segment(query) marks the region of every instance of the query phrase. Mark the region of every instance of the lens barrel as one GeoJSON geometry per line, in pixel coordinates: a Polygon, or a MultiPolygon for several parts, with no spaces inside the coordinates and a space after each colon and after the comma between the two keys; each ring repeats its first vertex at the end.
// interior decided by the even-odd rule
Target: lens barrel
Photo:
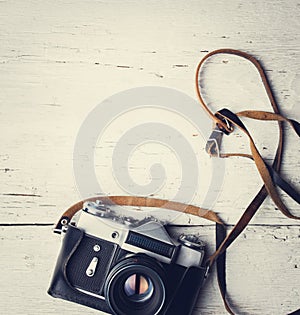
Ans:
{"type": "Polygon", "coordinates": [[[107,302],[114,315],[143,315],[148,314],[155,315],[159,313],[163,306],[166,298],[165,273],[163,268],[159,262],[148,256],[143,254],[138,254],[122,260],[114,266],[107,277],[104,289],[104,294],[107,302]]]}

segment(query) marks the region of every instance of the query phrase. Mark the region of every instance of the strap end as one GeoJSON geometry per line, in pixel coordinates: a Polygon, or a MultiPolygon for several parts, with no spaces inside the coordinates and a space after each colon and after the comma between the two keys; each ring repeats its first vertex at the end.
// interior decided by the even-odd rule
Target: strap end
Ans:
{"type": "Polygon", "coordinates": [[[223,131],[218,128],[220,127],[216,126],[213,130],[208,140],[207,141],[205,149],[208,154],[212,157],[220,157],[220,148],[222,140],[223,135],[223,131]]]}

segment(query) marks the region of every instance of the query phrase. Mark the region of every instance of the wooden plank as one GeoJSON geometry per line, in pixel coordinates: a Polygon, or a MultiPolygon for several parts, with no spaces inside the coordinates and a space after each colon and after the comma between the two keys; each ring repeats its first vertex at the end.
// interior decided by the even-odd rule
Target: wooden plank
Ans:
{"type": "MultiPolygon", "coordinates": [[[[299,36],[296,26],[299,20],[299,11],[296,1],[262,4],[258,1],[241,5],[238,1],[228,7],[221,3],[197,2],[186,4],[176,1],[167,6],[142,2],[117,3],[99,2],[76,2],[76,7],[63,1],[54,5],[46,3],[3,1],[1,5],[0,35],[3,41],[0,48],[1,72],[1,126],[2,134],[0,164],[1,177],[0,190],[3,203],[2,222],[9,223],[54,222],[60,211],[81,198],[74,181],[72,166],[74,144],[80,125],[93,107],[107,97],[127,88],[149,85],[168,86],[181,90],[191,96],[195,96],[193,80],[195,65],[207,51],[224,46],[244,49],[263,60],[283,111],[291,116],[300,118],[300,112],[295,105],[299,100],[299,36]],[[279,15],[275,23],[263,16],[279,15]],[[223,19],[230,15],[236,11],[237,19],[223,19]],[[115,10],[122,12],[122,19],[116,19],[115,10]],[[258,15],[257,7],[261,8],[262,16],[258,15]],[[287,16],[289,23],[284,23],[287,16]]],[[[246,62],[225,56],[213,60],[206,68],[202,82],[208,102],[217,105],[214,109],[230,104],[232,110],[247,108],[270,109],[269,105],[253,68],[246,62]]],[[[234,224],[242,211],[257,191],[261,182],[251,162],[235,159],[226,163],[226,177],[217,203],[211,206],[222,215],[227,222],[234,224]]],[[[268,123],[268,132],[264,132],[267,124],[255,123],[250,124],[265,157],[271,160],[274,155],[276,126],[268,123]]],[[[294,184],[299,186],[299,175],[294,170],[299,167],[299,142],[291,135],[283,170],[284,174],[294,184]]],[[[99,157],[95,166],[100,174],[104,172],[108,183],[104,193],[122,193],[112,181],[114,172],[106,165],[112,162],[109,148],[118,145],[117,139],[111,139],[111,143],[104,143],[104,162],[99,157]]],[[[254,222],[280,224],[287,222],[274,208],[273,203],[268,201],[254,222]]],[[[225,151],[247,151],[247,141],[238,133],[225,140],[225,151]]],[[[207,167],[202,159],[204,142],[200,137],[193,137],[192,129],[186,139],[192,146],[201,166],[207,167]]],[[[172,198],[172,192],[177,184],[171,177],[165,188],[153,193],[158,197],[172,198]]],[[[174,155],[156,147],[154,152],[160,151],[164,160],[174,159],[174,155]]],[[[144,175],[142,165],[133,171],[133,175],[141,179],[144,175]]],[[[201,205],[203,200],[200,191],[191,202],[201,205]]],[[[145,155],[136,155],[136,164],[145,163],[145,155]]],[[[186,137],[184,123],[176,125],[186,137]]],[[[290,206],[295,213],[299,208],[292,202],[290,206]]],[[[180,172],[180,165],[174,165],[174,170],[180,172]]],[[[200,175],[209,177],[209,172],[200,175]]]]}
{"type": "MultiPolygon", "coordinates": [[[[236,242],[228,252],[228,264],[227,271],[229,296],[238,314],[285,314],[299,308],[299,267],[300,263],[299,240],[300,232],[297,226],[288,226],[264,227],[258,226],[248,228],[236,242]]],[[[38,226],[30,227],[14,227],[1,227],[1,255],[0,260],[2,285],[0,290],[1,296],[1,309],[6,314],[55,314],[59,313],[76,315],[85,312],[92,314],[102,314],[72,303],[51,298],[46,293],[59,249],[60,237],[51,233],[50,228],[38,226]]],[[[204,286],[195,310],[194,314],[226,314],[223,307],[217,285],[215,271],[212,272],[204,286]]],[[[171,234],[175,237],[182,233],[198,233],[206,243],[209,252],[213,251],[214,227],[195,227],[170,228],[171,234]]]]}

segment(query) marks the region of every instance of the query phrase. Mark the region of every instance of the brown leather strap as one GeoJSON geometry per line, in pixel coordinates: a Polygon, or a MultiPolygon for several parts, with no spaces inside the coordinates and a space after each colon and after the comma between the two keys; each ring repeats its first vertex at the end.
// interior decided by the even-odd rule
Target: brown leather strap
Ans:
{"type": "Polygon", "coordinates": [[[279,114],[279,110],[271,89],[270,85],[262,67],[258,61],[253,56],[241,51],[230,49],[221,49],[210,52],[200,62],[196,70],[196,90],[200,103],[204,109],[217,125],[221,131],[227,134],[233,132],[235,126],[244,132],[249,138],[252,155],[242,154],[238,153],[220,154],[219,157],[240,156],[249,157],[254,160],[266,187],[258,193],[261,197],[255,198],[253,205],[249,205],[244,214],[231,233],[220,247],[210,259],[212,265],[214,260],[225,250],[242,231],[255,213],[265,198],[263,190],[266,190],[280,210],[288,217],[296,219],[300,218],[291,214],[283,203],[277,191],[268,167],[262,158],[248,130],[237,116],[261,120],[275,120],[279,122],[279,142],[273,166],[276,171],[280,170],[281,161],[283,150],[283,130],[281,122],[286,121],[292,126],[296,133],[300,136],[300,125],[296,121],[288,119],[279,114]],[[269,99],[275,113],[260,111],[244,111],[234,114],[226,109],[213,114],[206,104],[202,96],[201,89],[198,83],[201,69],[206,60],[216,54],[229,54],[238,56],[246,59],[253,63],[258,71],[261,78],[269,99]],[[258,198],[262,200],[261,202],[257,202],[258,198]],[[229,245],[228,240],[231,240],[229,245]]]}
{"type": "Polygon", "coordinates": [[[60,232],[62,226],[68,224],[72,218],[78,211],[82,209],[84,202],[89,201],[94,201],[98,200],[102,202],[107,205],[134,206],[141,207],[152,207],[168,209],[189,214],[195,215],[219,224],[222,225],[225,223],[221,220],[215,212],[192,205],[188,205],[183,203],[165,200],[161,199],[133,196],[97,196],[83,200],[75,204],[66,210],[62,215],[60,219],[56,225],[53,231],[60,232]]]}
{"type": "MultiPolygon", "coordinates": [[[[216,124],[218,130],[223,131],[226,135],[234,131],[233,126],[237,127],[243,131],[249,138],[252,155],[235,153],[220,154],[218,146],[221,139],[221,135],[217,134],[218,138],[207,147],[208,151],[212,152],[220,157],[239,156],[250,158],[254,160],[265,185],[260,190],[245,211],[230,233],[226,237],[223,232],[220,238],[217,233],[218,246],[216,252],[210,257],[208,262],[211,267],[217,261],[217,271],[219,286],[226,310],[231,314],[234,314],[230,307],[226,297],[225,256],[226,250],[244,229],[253,217],[268,194],[270,195],[275,203],[284,214],[291,218],[298,219],[300,218],[291,214],[283,203],[276,189],[274,182],[274,177],[271,173],[270,167],[265,163],[256,147],[250,134],[238,117],[245,117],[262,120],[277,120],[279,124],[279,141],[275,157],[273,164],[273,168],[276,174],[280,171],[283,149],[283,132],[282,122],[285,121],[291,124],[299,137],[299,124],[280,115],[279,110],[267,78],[261,65],[255,58],[248,54],[241,51],[229,49],[220,49],[207,54],[200,62],[196,70],[196,89],[199,100],[203,108],[216,124]],[[258,71],[273,109],[274,113],[258,111],[245,111],[235,114],[226,109],[213,114],[206,104],[202,96],[200,87],[198,83],[201,68],[207,59],[216,54],[230,54],[239,56],[248,60],[255,66],[258,71]],[[222,243],[220,239],[223,239],[222,243]]],[[[298,198],[297,194],[294,194],[294,200],[298,198]]]]}

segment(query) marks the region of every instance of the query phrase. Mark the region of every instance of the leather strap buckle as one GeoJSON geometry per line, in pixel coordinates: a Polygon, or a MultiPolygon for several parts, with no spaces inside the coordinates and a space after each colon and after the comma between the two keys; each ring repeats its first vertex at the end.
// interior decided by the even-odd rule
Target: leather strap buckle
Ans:
{"type": "Polygon", "coordinates": [[[215,116],[220,122],[221,123],[217,123],[217,125],[221,131],[227,135],[228,135],[233,132],[234,129],[233,126],[229,120],[224,117],[225,116],[220,113],[221,112],[217,112],[216,111],[215,116]]]}

